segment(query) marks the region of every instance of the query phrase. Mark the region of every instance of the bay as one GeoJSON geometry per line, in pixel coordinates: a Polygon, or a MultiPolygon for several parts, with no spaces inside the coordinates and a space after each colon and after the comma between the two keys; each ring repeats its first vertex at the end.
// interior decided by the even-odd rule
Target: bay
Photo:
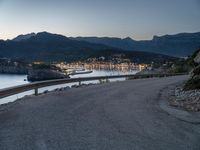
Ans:
{"type": "MultiPolygon", "coordinates": [[[[27,79],[27,75],[16,75],[4,74],[0,74],[0,89],[2,89],[19,85],[26,84],[29,82],[25,79],[27,79]]],[[[93,70],[93,72],[88,74],[81,74],[70,76],[72,78],[86,77],[101,76],[105,76],[120,75],[131,74],[135,74],[139,71],[135,70],[127,71],[126,72],[114,70],[93,70]]],[[[15,95],[0,99],[0,104],[4,104],[10,102],[12,102],[27,95],[31,95],[35,92],[33,90],[17,94],[15,95]]],[[[50,91],[54,90],[58,88],[69,86],[70,87],[74,85],[78,85],[78,83],[67,83],[69,84],[64,84],[60,85],[52,86],[39,89],[39,93],[42,93],[47,90],[50,91]]],[[[81,82],[85,84],[94,83],[99,83],[99,81],[84,81],[86,82],[81,82]]],[[[109,81],[121,81],[126,79],[112,79],[109,81]]]]}

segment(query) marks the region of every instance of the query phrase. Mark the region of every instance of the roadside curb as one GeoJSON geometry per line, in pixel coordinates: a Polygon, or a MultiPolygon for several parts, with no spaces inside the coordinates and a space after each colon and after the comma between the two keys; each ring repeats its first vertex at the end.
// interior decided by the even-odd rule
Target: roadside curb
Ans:
{"type": "Polygon", "coordinates": [[[174,107],[170,106],[170,105],[167,99],[168,99],[170,95],[166,94],[167,92],[165,91],[170,89],[169,88],[165,88],[167,89],[162,90],[160,94],[159,103],[160,108],[167,113],[172,116],[182,121],[194,124],[200,124],[200,112],[191,112],[179,109],[179,108],[174,107]]]}

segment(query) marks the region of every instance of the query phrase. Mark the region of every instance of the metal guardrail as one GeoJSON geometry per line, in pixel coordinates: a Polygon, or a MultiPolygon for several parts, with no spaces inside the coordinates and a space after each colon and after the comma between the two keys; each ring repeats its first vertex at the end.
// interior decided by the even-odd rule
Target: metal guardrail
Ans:
{"type": "Polygon", "coordinates": [[[79,84],[84,81],[100,80],[109,79],[120,78],[137,79],[147,78],[158,77],[166,77],[171,76],[184,75],[186,74],[145,74],[143,75],[124,75],[106,76],[101,76],[91,77],[75,78],[61,79],[51,80],[36,82],[26,84],[12,87],[7,88],[3,89],[0,89],[0,99],[3,98],[28,91],[33,90],[35,91],[35,95],[38,95],[38,89],[40,88],[57,85],[65,84],[70,83],[79,82],[79,84]]]}

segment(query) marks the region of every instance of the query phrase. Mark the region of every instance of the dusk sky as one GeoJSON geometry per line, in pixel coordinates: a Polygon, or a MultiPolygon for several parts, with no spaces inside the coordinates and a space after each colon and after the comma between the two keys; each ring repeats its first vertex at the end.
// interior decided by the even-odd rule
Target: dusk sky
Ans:
{"type": "Polygon", "coordinates": [[[137,40],[150,39],[155,35],[173,34],[181,32],[200,32],[200,0],[0,0],[0,39],[11,39],[20,34],[24,34],[32,32],[37,32],[46,31],[61,34],[68,36],[100,36],[121,37],[123,38],[129,36],[132,38],[137,40]]]}

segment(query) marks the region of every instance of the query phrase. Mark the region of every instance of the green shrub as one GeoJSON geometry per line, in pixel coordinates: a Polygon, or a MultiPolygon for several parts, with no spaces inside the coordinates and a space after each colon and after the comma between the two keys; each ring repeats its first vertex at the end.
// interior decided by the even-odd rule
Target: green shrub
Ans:
{"type": "Polygon", "coordinates": [[[193,73],[196,75],[200,75],[200,65],[198,66],[195,68],[194,67],[193,73]]]}
{"type": "Polygon", "coordinates": [[[188,73],[191,69],[191,67],[185,64],[181,65],[175,65],[175,66],[170,68],[168,72],[169,73],[188,73]]]}
{"type": "Polygon", "coordinates": [[[198,76],[198,77],[190,79],[187,81],[184,87],[184,90],[189,90],[200,89],[200,76],[198,76]]]}
{"type": "Polygon", "coordinates": [[[32,68],[35,69],[58,69],[54,66],[49,64],[32,64],[32,68]]]}
{"type": "Polygon", "coordinates": [[[195,52],[192,56],[187,59],[187,64],[191,66],[192,67],[196,67],[198,64],[194,62],[194,59],[200,51],[200,49],[196,51],[195,52]]]}

